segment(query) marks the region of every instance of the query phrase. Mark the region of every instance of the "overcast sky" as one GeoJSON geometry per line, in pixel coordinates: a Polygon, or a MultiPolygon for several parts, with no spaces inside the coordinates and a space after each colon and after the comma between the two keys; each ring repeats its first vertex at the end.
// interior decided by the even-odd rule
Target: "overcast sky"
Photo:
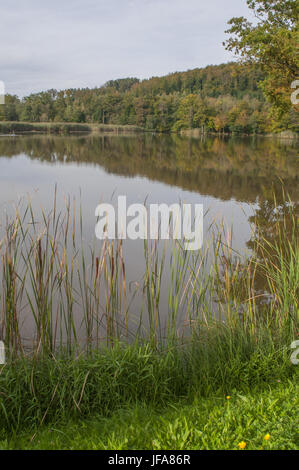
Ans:
{"type": "Polygon", "coordinates": [[[28,0],[0,0],[0,80],[5,82],[7,92],[21,96],[51,88],[61,89],[73,87],[92,87],[99,86],[111,79],[133,76],[144,78],[225,62],[232,60],[233,56],[223,48],[222,42],[225,38],[226,23],[233,16],[249,16],[245,0],[28,0]]]}

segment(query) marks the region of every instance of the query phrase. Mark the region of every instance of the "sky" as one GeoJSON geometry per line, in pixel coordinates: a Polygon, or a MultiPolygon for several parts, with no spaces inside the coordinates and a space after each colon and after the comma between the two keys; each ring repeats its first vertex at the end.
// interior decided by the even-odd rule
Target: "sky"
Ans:
{"type": "Polygon", "coordinates": [[[148,78],[154,76],[162,76],[175,71],[182,71],[212,64],[218,64],[234,60],[234,56],[221,45],[226,36],[227,21],[234,16],[250,16],[245,0],[53,0],[49,1],[33,0],[1,0],[0,9],[0,80],[5,83],[6,92],[20,96],[53,88],[57,89],[94,87],[103,85],[107,80],[128,77],[148,78]]]}

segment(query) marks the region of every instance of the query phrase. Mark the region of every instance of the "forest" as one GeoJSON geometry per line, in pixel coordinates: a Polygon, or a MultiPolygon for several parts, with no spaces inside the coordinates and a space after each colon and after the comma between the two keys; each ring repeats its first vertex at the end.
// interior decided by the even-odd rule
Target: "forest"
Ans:
{"type": "Polygon", "coordinates": [[[96,123],[116,125],[134,125],[153,132],[179,132],[185,129],[199,129],[203,132],[257,134],[287,130],[298,131],[295,112],[292,108],[282,119],[275,119],[271,113],[271,105],[264,96],[261,85],[264,79],[264,72],[256,65],[245,65],[232,62],[227,64],[212,66],[181,72],[172,73],[166,76],[140,80],[136,78],[124,78],[110,81],[98,88],[69,89],[58,91],[53,89],[46,91],[32,94],[21,99],[14,95],[6,95],[5,106],[0,107],[0,121],[9,121],[55,123],[96,123]]]}

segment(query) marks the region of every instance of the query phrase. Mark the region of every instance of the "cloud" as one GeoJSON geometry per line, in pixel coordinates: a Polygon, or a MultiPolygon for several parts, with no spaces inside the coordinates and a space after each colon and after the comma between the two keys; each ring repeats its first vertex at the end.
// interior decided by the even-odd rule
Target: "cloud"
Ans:
{"type": "Polygon", "coordinates": [[[235,0],[212,0],[208,2],[204,0],[58,0],[43,2],[35,0],[1,0],[0,23],[0,56],[1,60],[0,79],[4,81],[8,92],[22,95],[50,88],[85,87],[99,86],[109,79],[131,76],[142,78],[224,62],[232,59],[231,55],[220,45],[225,37],[226,22],[232,17],[248,14],[245,1],[235,0]]]}

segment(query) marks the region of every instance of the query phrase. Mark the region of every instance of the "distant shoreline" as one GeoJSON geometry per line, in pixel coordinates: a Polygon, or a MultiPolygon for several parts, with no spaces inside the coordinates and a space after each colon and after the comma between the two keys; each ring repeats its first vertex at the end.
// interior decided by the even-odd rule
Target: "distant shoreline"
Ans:
{"type": "MultiPolygon", "coordinates": [[[[83,133],[90,134],[112,134],[116,135],[128,133],[150,133],[159,134],[159,132],[132,125],[97,124],[93,123],[54,122],[40,122],[2,121],[0,123],[0,137],[19,135],[23,135],[37,133],[44,135],[51,134],[79,134],[83,133]]],[[[175,134],[187,137],[201,137],[207,135],[211,135],[220,137],[227,136],[252,137],[256,136],[263,137],[273,137],[285,139],[299,139],[299,134],[292,131],[285,131],[278,133],[267,133],[263,134],[259,133],[250,134],[206,131],[203,132],[199,127],[192,129],[185,129],[181,130],[175,134]]],[[[173,132],[165,132],[162,134],[174,134],[173,132]]]]}
{"type": "Polygon", "coordinates": [[[37,122],[35,123],[31,122],[9,121],[2,121],[0,124],[0,135],[23,134],[33,133],[50,134],[62,134],[85,133],[91,134],[92,133],[115,133],[113,134],[143,132],[144,130],[138,126],[105,124],[84,123],[62,122],[37,122]]]}
{"type": "Polygon", "coordinates": [[[263,133],[265,134],[259,133],[240,133],[216,132],[212,131],[208,132],[204,132],[200,129],[194,128],[196,129],[185,129],[180,131],[180,135],[191,137],[200,137],[204,135],[212,135],[221,137],[224,136],[228,137],[232,136],[247,137],[274,137],[284,139],[299,139],[299,134],[292,131],[284,131],[276,133],[263,133]]]}

